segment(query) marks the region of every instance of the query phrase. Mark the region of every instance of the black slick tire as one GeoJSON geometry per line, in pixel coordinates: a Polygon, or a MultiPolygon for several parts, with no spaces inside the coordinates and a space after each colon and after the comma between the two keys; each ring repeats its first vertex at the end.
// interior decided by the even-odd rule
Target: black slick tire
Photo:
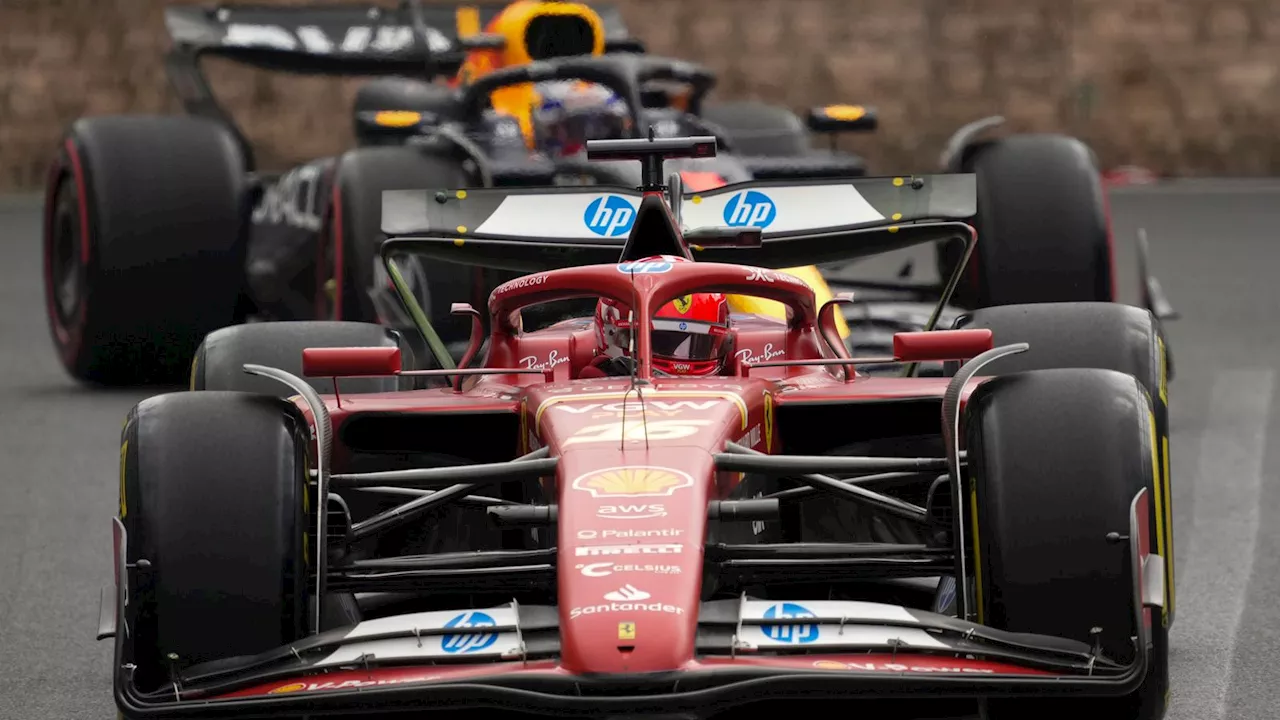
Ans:
{"type": "MultiPolygon", "coordinates": [[[[368,147],[348,152],[339,159],[336,173],[332,223],[335,275],[341,275],[341,307],[334,319],[382,322],[368,291],[376,278],[375,265],[381,266],[380,247],[387,236],[381,231],[382,193],[388,190],[414,189],[419,190],[459,188],[469,186],[468,177],[458,161],[415,148],[401,147],[368,147]]],[[[418,300],[432,325],[446,344],[466,343],[470,333],[470,320],[451,315],[451,303],[466,302],[482,307],[485,295],[477,291],[477,268],[433,260],[422,260],[427,288],[420,290],[418,300]]]]}
{"type": "Polygon", "coordinates": [[[71,126],[52,168],[47,188],[43,242],[45,295],[48,321],[57,355],[69,374],[81,381],[110,385],[180,383],[195,348],[205,333],[235,321],[244,283],[244,232],[248,203],[246,164],[234,135],[220,123],[192,117],[121,116],[80,119],[71,126]]]}
{"type": "Polygon", "coordinates": [[[127,533],[127,563],[147,562],[129,571],[126,617],[130,633],[120,639],[137,668],[136,681],[141,691],[153,690],[167,682],[172,653],[179,668],[223,658],[253,655],[302,638],[306,621],[307,533],[306,451],[309,434],[304,420],[283,400],[260,395],[224,392],[182,393],[159,395],[141,402],[131,410],[122,434],[119,514],[127,533]]]}
{"type": "MultiPolygon", "coordinates": [[[[306,378],[302,372],[302,351],[309,348],[358,347],[401,347],[403,369],[414,369],[414,354],[397,330],[370,323],[334,321],[288,321],[256,323],[226,327],[209,334],[197,349],[191,365],[190,389],[209,391],[245,391],[287,397],[294,395],[294,391],[274,379],[246,374],[242,366],[251,363],[277,368],[303,378],[319,393],[333,394],[334,386],[332,378],[306,378]]],[[[405,388],[398,377],[343,378],[338,389],[344,394],[390,392],[405,388]]]]}
{"type": "MultiPolygon", "coordinates": [[[[973,391],[967,408],[966,442],[971,490],[962,516],[970,520],[971,556],[975,571],[977,621],[1004,630],[1061,637],[1092,645],[1091,628],[1100,627],[1099,646],[1107,657],[1123,664],[1136,657],[1131,638],[1137,634],[1133,612],[1133,583],[1128,544],[1107,540],[1108,533],[1128,534],[1130,505],[1141,490],[1147,490],[1153,535],[1158,535],[1154,498],[1160,483],[1155,462],[1155,433],[1147,393],[1131,375],[1099,369],[1062,369],[1026,372],[992,378],[973,391]]],[[[1142,685],[1132,694],[1120,697],[987,700],[987,720],[1043,716],[1157,720],[1164,716],[1168,685],[1168,626],[1154,609],[1148,671],[1142,685]]],[[[1151,551],[1160,552],[1154,536],[1151,551]]]]}
{"type": "MultiPolygon", "coordinates": [[[[1115,300],[1114,273],[1107,198],[1090,149],[1077,139],[1059,135],[1031,134],[1013,136],[981,144],[967,153],[958,170],[976,174],[978,214],[974,222],[978,241],[953,299],[957,305],[973,308],[1022,303],[1115,300]]],[[[943,279],[949,276],[961,257],[961,247],[956,243],[938,247],[938,268],[943,279]]]]}
{"type": "MultiPolygon", "coordinates": [[[[1167,355],[1158,324],[1148,310],[1116,303],[1080,302],[1000,306],[980,309],[958,317],[954,328],[991,329],[995,346],[1026,342],[1030,346],[1027,351],[996,360],[981,369],[979,376],[999,375],[1034,370],[1069,368],[1091,368],[1121,372],[1135,377],[1150,397],[1157,432],[1157,459],[1161,482],[1152,498],[1157,502],[1153,510],[1160,515],[1166,568],[1168,617],[1171,624],[1176,614],[1175,573],[1173,547],[1168,378],[1167,355]]],[[[948,374],[952,374],[955,364],[948,364],[948,374]]]]}

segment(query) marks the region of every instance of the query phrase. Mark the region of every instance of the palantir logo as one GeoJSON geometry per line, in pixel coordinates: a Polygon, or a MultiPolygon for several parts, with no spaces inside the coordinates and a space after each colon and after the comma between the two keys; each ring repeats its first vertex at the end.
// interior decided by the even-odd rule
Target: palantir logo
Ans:
{"type": "MultiPolygon", "coordinates": [[[[792,644],[806,644],[816,641],[819,636],[819,625],[783,624],[764,624],[761,631],[769,638],[776,641],[792,644]]],[[[770,606],[763,615],[764,620],[803,618],[813,618],[817,616],[802,605],[793,603],[781,603],[770,606]]]]}
{"type": "MultiPolygon", "coordinates": [[[[453,654],[465,654],[484,650],[495,644],[497,637],[497,633],[460,633],[458,634],[447,634],[442,637],[441,643],[443,651],[453,654]]],[[[496,627],[496,622],[492,616],[482,612],[471,611],[463,613],[454,617],[445,624],[445,628],[454,629],[496,627]]]]}
{"type": "Polygon", "coordinates": [[[773,223],[776,218],[776,207],[772,199],[763,193],[755,190],[749,190],[733,195],[726,205],[723,216],[726,225],[733,227],[749,227],[766,228],[773,223]]]}
{"type": "Polygon", "coordinates": [[[596,199],[589,204],[584,215],[584,222],[591,231],[598,235],[609,237],[615,237],[623,235],[630,231],[635,219],[636,211],[630,202],[622,197],[614,195],[608,195],[596,199]]]}

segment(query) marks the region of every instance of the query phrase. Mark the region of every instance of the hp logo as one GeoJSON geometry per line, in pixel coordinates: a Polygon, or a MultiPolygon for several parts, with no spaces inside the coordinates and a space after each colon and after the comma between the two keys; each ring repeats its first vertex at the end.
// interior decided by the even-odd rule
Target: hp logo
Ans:
{"type": "Polygon", "coordinates": [[[584,215],[584,222],[593,233],[607,237],[618,237],[629,232],[635,220],[636,212],[630,202],[620,196],[608,195],[596,199],[589,204],[584,215]]]}
{"type": "MultiPolygon", "coordinates": [[[[777,625],[762,625],[762,632],[769,638],[776,641],[792,644],[806,644],[816,641],[819,637],[819,625],[779,624],[777,625]]],[[[817,617],[804,606],[792,603],[780,603],[772,606],[765,611],[763,618],[767,620],[774,619],[809,618],[817,617]]]]}
{"type": "MultiPolygon", "coordinates": [[[[497,637],[497,633],[462,633],[443,635],[441,642],[442,649],[448,653],[455,654],[465,654],[484,650],[495,644],[497,637]]],[[[445,628],[454,629],[496,627],[496,620],[486,613],[473,611],[460,614],[451,619],[445,624],[445,628]]]]}
{"type": "Polygon", "coordinates": [[[726,204],[723,216],[726,225],[733,227],[751,227],[766,228],[773,223],[776,217],[776,207],[774,203],[768,196],[761,192],[753,190],[735,194],[726,204]]]}
{"type": "Polygon", "coordinates": [[[623,263],[617,265],[618,271],[627,274],[658,274],[665,273],[671,270],[673,266],[671,262],[661,261],[632,261],[623,263]]]}

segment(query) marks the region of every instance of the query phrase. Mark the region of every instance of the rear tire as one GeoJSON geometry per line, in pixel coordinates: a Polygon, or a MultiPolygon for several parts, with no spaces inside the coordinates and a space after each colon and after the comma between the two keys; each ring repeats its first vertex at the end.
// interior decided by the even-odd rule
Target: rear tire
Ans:
{"type": "Polygon", "coordinates": [[[131,410],[122,435],[120,516],[127,532],[127,562],[148,561],[149,567],[129,570],[126,619],[130,633],[118,636],[138,669],[135,680],[144,692],[168,682],[169,653],[177,654],[179,667],[223,658],[252,655],[290,643],[303,636],[306,622],[307,529],[307,423],[284,400],[241,392],[170,393],[145,400],[131,410]]]}
{"type": "MultiPolygon", "coordinates": [[[[1099,369],[1065,369],[1028,372],[993,378],[976,388],[968,403],[966,437],[972,490],[963,518],[975,517],[972,557],[978,572],[977,621],[1003,630],[1049,635],[1091,643],[1090,628],[1101,627],[1100,646],[1109,659],[1130,663],[1134,657],[1133,581],[1127,545],[1106,540],[1109,531],[1128,535],[1130,506],[1135,495],[1145,488],[1152,504],[1152,552],[1159,552],[1157,510],[1160,486],[1154,448],[1155,431],[1146,392],[1132,376],[1099,369]]],[[[1156,720],[1164,715],[1168,684],[1168,627],[1153,609],[1151,660],[1145,682],[1131,695],[1107,698],[987,701],[988,720],[1018,719],[1043,715],[1156,720]]]]}
{"type": "MultiPolygon", "coordinates": [[[[335,391],[332,378],[306,378],[302,372],[302,351],[307,348],[356,347],[401,347],[404,369],[414,369],[414,354],[398,331],[384,326],[367,323],[328,321],[292,321],[256,323],[226,327],[209,334],[198,348],[191,366],[191,390],[238,391],[268,394],[283,398],[295,395],[294,391],[274,379],[246,374],[242,368],[247,362],[280,369],[305,379],[318,393],[331,394],[335,391]]],[[[342,394],[389,392],[410,388],[409,378],[388,377],[343,378],[338,386],[342,394]]]]}
{"type": "MultiPolygon", "coordinates": [[[[337,196],[333,226],[342,250],[341,312],[338,319],[385,323],[368,292],[377,278],[382,278],[380,248],[387,236],[381,231],[382,193],[388,190],[411,189],[445,189],[469,186],[468,176],[457,161],[414,148],[398,147],[363,148],[346,153],[339,159],[336,174],[337,196]]],[[[451,303],[466,302],[482,308],[484,299],[477,291],[475,267],[418,258],[422,263],[426,287],[418,289],[418,299],[431,324],[447,345],[457,346],[459,356],[470,335],[470,320],[451,315],[451,303]]],[[[432,357],[428,351],[422,357],[432,357]]]]}
{"type": "MultiPolygon", "coordinates": [[[[978,214],[974,222],[978,241],[953,298],[957,305],[973,308],[1022,303],[1081,301],[1114,302],[1115,286],[1107,198],[1090,149],[1078,140],[1064,135],[1017,135],[979,145],[968,152],[960,165],[960,172],[976,173],[978,214]]],[[[962,256],[958,242],[937,247],[939,273],[948,278],[962,256]]]]}
{"type": "Polygon", "coordinates": [[[197,117],[123,117],[82,118],[72,125],[50,175],[45,208],[44,253],[47,316],[57,354],[69,374],[80,380],[110,385],[181,382],[192,353],[206,332],[235,321],[244,283],[244,232],[248,203],[246,163],[235,137],[224,125],[197,117]]]}

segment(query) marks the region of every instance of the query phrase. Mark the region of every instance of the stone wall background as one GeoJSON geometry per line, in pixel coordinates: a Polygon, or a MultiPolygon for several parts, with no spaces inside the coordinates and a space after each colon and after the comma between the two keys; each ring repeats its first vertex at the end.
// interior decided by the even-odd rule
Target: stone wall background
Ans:
{"type": "MultiPolygon", "coordinates": [[[[843,146],[868,156],[875,170],[886,172],[930,171],[948,135],[962,123],[990,114],[1005,114],[1013,129],[1070,132],[1092,144],[1106,166],[1137,163],[1167,175],[1280,175],[1280,4],[1267,0],[617,0],[635,33],[655,52],[706,63],[722,75],[716,98],[758,98],[800,108],[828,102],[855,102],[878,107],[882,129],[873,136],[844,138],[843,146]]],[[[0,191],[38,189],[62,130],[78,115],[177,111],[159,60],[168,45],[161,18],[165,0],[0,0],[0,191]]],[[[259,149],[260,164],[273,166],[337,150],[350,141],[349,103],[357,81],[293,78],[209,62],[215,90],[259,149]]]]}

